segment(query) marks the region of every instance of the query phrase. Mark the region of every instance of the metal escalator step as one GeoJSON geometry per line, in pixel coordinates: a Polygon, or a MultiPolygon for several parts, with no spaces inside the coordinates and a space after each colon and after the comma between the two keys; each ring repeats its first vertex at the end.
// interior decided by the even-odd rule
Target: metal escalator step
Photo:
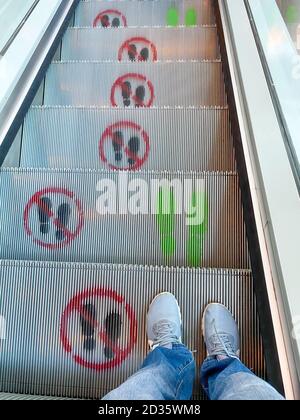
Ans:
{"type": "Polygon", "coordinates": [[[147,26],[164,26],[195,25],[211,24],[215,23],[215,18],[212,5],[210,1],[188,0],[171,0],[149,1],[86,1],[80,2],[77,8],[75,16],[75,26],[100,26],[104,27],[147,26]]]}
{"type": "Polygon", "coordinates": [[[62,60],[107,60],[130,61],[144,61],[185,60],[218,59],[220,56],[216,27],[210,27],[184,28],[127,28],[117,31],[113,29],[93,28],[69,28],[65,34],[63,39],[61,56],[62,60]]]}
{"type": "MultiPolygon", "coordinates": [[[[180,305],[183,318],[183,342],[192,350],[196,350],[195,357],[198,367],[205,357],[205,350],[201,332],[201,316],[206,305],[211,302],[221,302],[231,310],[239,325],[241,336],[241,358],[258,376],[265,377],[265,367],[251,273],[247,271],[187,269],[100,265],[63,264],[1,261],[0,265],[1,315],[6,320],[7,339],[2,341],[0,381],[1,392],[37,394],[76,398],[99,398],[120,384],[139,369],[147,352],[145,329],[145,317],[149,305],[156,294],[165,291],[174,292],[180,305]]],[[[197,378],[194,395],[199,397],[200,388],[197,378]]]]}
{"type": "Polygon", "coordinates": [[[72,61],[66,62],[56,62],[51,65],[46,75],[44,105],[70,105],[89,106],[94,105],[123,107],[180,106],[223,106],[227,104],[222,67],[222,63],[218,60],[213,61],[189,62],[128,63],[72,61]]]}
{"type": "MultiPolygon", "coordinates": [[[[0,400],[12,400],[16,401],[27,400],[33,400],[37,401],[50,400],[69,400],[68,398],[62,397],[61,398],[57,397],[42,396],[38,395],[21,394],[7,393],[2,393],[1,391],[0,396],[0,400]]],[[[0,380],[0,385],[1,383],[1,378],[0,380]]]]}
{"type": "Polygon", "coordinates": [[[76,168],[111,169],[117,169],[128,168],[128,156],[123,153],[122,159],[116,160],[113,137],[106,135],[111,128],[112,134],[119,132],[123,133],[124,148],[130,146],[130,139],[137,136],[140,143],[136,156],[143,161],[136,169],[159,170],[214,171],[235,171],[235,163],[229,118],[229,112],[227,108],[162,109],[119,109],[52,107],[33,107],[27,114],[24,125],[21,158],[21,166],[26,167],[76,168]]]}
{"type": "Polygon", "coordinates": [[[99,262],[138,264],[211,267],[220,268],[249,268],[249,259],[237,176],[233,173],[137,172],[96,171],[88,170],[67,170],[1,169],[0,174],[0,212],[3,216],[0,228],[0,258],[9,259],[99,262]]]}

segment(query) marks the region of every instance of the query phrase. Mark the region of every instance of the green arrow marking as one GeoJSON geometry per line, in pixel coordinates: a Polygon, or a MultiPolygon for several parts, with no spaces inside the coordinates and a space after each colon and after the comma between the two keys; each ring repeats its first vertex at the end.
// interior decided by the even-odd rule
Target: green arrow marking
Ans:
{"type": "Polygon", "coordinates": [[[197,25],[197,13],[195,9],[191,8],[186,11],[185,20],[185,25],[188,26],[188,27],[197,25]]]}
{"type": "Polygon", "coordinates": [[[179,25],[179,14],[177,9],[173,7],[172,7],[168,9],[167,14],[166,20],[167,24],[167,26],[170,26],[175,27],[179,25]]]}
{"type": "Polygon", "coordinates": [[[158,204],[157,221],[159,229],[160,235],[161,248],[163,253],[165,257],[171,257],[174,255],[176,248],[176,241],[174,236],[175,220],[175,201],[174,192],[170,189],[164,192],[161,187],[159,191],[158,204]],[[170,207],[168,213],[164,212],[164,199],[169,194],[169,199],[170,207]]]}
{"type": "Polygon", "coordinates": [[[298,22],[300,17],[299,15],[299,11],[296,5],[289,5],[287,8],[286,15],[286,19],[287,23],[291,24],[296,23],[298,22]]]}
{"type": "Polygon", "coordinates": [[[187,254],[188,262],[189,266],[196,267],[201,267],[203,264],[203,254],[205,234],[207,230],[208,218],[208,203],[206,195],[203,193],[198,193],[194,192],[192,198],[192,203],[194,207],[199,201],[201,207],[202,205],[204,211],[202,224],[194,225],[189,225],[189,235],[187,243],[187,254]],[[199,194],[200,199],[197,200],[199,194]]]}

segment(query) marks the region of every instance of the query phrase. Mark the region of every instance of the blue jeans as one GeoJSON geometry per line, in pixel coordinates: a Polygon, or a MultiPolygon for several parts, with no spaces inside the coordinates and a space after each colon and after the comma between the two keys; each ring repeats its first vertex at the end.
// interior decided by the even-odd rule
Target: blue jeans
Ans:
{"type": "MultiPolygon", "coordinates": [[[[195,363],[192,353],[183,345],[173,345],[173,349],[169,349],[160,347],[149,353],[143,364],[142,368],[132,376],[122,385],[105,396],[103,400],[189,400],[192,395],[193,386],[195,375],[195,363]]],[[[219,361],[214,358],[207,358],[203,364],[201,370],[201,383],[210,400],[283,400],[283,397],[273,388],[268,384],[257,377],[238,360],[229,358],[219,361]]]]}

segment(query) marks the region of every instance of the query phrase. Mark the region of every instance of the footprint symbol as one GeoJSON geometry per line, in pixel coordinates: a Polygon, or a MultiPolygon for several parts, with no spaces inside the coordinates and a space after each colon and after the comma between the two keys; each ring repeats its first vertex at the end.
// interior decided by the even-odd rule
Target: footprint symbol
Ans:
{"type": "Polygon", "coordinates": [[[123,143],[123,136],[122,132],[118,131],[117,131],[113,133],[113,138],[112,142],[115,154],[115,161],[117,162],[121,162],[122,160],[122,152],[121,154],[123,143]]]}
{"type": "MultiPolygon", "coordinates": [[[[120,314],[116,312],[112,312],[107,315],[107,316],[105,320],[105,331],[108,338],[112,343],[116,343],[120,337],[121,336],[121,332],[122,322],[120,314]]],[[[112,349],[108,346],[105,346],[104,350],[104,354],[107,359],[113,359],[114,357],[114,353],[112,349]]]]}
{"type": "Polygon", "coordinates": [[[135,107],[145,106],[144,105],[145,93],[145,87],[143,85],[139,85],[136,90],[135,101],[136,102],[135,107]]]}
{"type": "Polygon", "coordinates": [[[186,11],[185,20],[185,25],[189,27],[197,25],[197,13],[195,9],[191,8],[186,11]]]}
{"type": "Polygon", "coordinates": [[[148,48],[143,48],[141,51],[139,59],[139,61],[148,61],[149,57],[149,52],[148,48]]]}
{"type": "MultiPolygon", "coordinates": [[[[59,206],[57,214],[57,218],[61,225],[66,228],[69,222],[71,211],[69,204],[65,203],[64,203],[59,206]]],[[[65,239],[65,234],[63,230],[64,229],[57,229],[56,234],[56,239],[59,241],[61,241],[65,239]]]]}
{"type": "Polygon", "coordinates": [[[42,209],[39,205],[38,210],[40,225],[40,232],[44,235],[48,234],[49,233],[50,225],[50,218],[47,212],[51,212],[52,208],[52,204],[51,200],[47,197],[42,197],[40,201],[43,205],[42,209]],[[43,208],[45,208],[45,212],[43,208]]]}
{"type": "MultiPolygon", "coordinates": [[[[137,49],[135,44],[130,44],[128,48],[128,52],[129,60],[132,61],[136,61],[137,53],[137,49]]],[[[149,52],[148,48],[145,47],[144,49],[143,47],[138,58],[138,61],[148,61],[149,57],[149,52]]]]}
{"type": "Polygon", "coordinates": [[[135,44],[130,44],[128,48],[128,52],[129,60],[131,61],[135,61],[137,53],[137,49],[135,44]]]}
{"type": "Polygon", "coordinates": [[[101,23],[102,27],[107,28],[109,25],[109,19],[108,15],[103,15],[101,18],[101,23]]]}
{"type": "Polygon", "coordinates": [[[85,350],[87,351],[91,351],[95,350],[96,346],[95,331],[95,326],[97,321],[96,318],[96,310],[94,305],[90,303],[88,303],[82,306],[84,314],[86,314],[89,319],[86,319],[86,317],[82,315],[80,315],[80,320],[82,331],[83,336],[85,337],[83,345],[85,350]]]}
{"type": "Polygon", "coordinates": [[[178,10],[174,7],[170,7],[167,12],[166,21],[167,26],[175,27],[179,25],[179,14],[178,10]]]}
{"type": "Polygon", "coordinates": [[[119,18],[115,17],[112,21],[112,25],[111,26],[115,28],[118,28],[120,26],[120,22],[119,18]]]}
{"type": "Polygon", "coordinates": [[[130,157],[128,158],[128,162],[130,166],[133,166],[135,163],[135,159],[134,157],[138,155],[140,144],[140,139],[137,137],[131,137],[128,143],[128,148],[130,152],[130,157]]]}
{"type": "Polygon", "coordinates": [[[125,81],[122,85],[122,91],[123,103],[125,107],[129,107],[131,103],[130,101],[130,97],[132,92],[131,87],[131,85],[129,81],[125,81]]]}

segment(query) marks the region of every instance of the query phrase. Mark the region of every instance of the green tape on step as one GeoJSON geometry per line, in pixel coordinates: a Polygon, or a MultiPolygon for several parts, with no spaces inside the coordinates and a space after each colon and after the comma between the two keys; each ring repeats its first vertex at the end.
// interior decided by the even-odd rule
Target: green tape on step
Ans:
{"type": "Polygon", "coordinates": [[[163,190],[161,187],[159,191],[158,202],[157,222],[159,228],[161,248],[162,252],[165,257],[171,257],[175,254],[176,248],[176,240],[174,235],[175,225],[175,199],[173,190],[169,189],[163,190]],[[168,212],[164,211],[165,209],[164,203],[168,202],[167,199],[169,199],[169,207],[168,212]]]}
{"type": "Polygon", "coordinates": [[[287,8],[286,15],[286,19],[287,23],[291,24],[296,23],[298,22],[300,17],[299,10],[296,5],[289,5],[287,8]]]}
{"type": "Polygon", "coordinates": [[[179,24],[179,14],[177,9],[172,7],[173,8],[169,8],[167,12],[167,16],[166,20],[167,22],[167,26],[178,26],[179,24]]]}
{"type": "Polygon", "coordinates": [[[186,11],[185,20],[185,25],[188,26],[193,26],[197,25],[197,13],[195,9],[191,8],[186,11]]]}
{"type": "Polygon", "coordinates": [[[198,193],[194,192],[192,198],[192,205],[195,206],[198,202],[202,209],[203,214],[201,223],[189,226],[189,229],[187,245],[187,253],[188,265],[192,267],[203,267],[203,254],[204,246],[205,234],[207,230],[208,220],[208,201],[205,193],[198,193]]]}

